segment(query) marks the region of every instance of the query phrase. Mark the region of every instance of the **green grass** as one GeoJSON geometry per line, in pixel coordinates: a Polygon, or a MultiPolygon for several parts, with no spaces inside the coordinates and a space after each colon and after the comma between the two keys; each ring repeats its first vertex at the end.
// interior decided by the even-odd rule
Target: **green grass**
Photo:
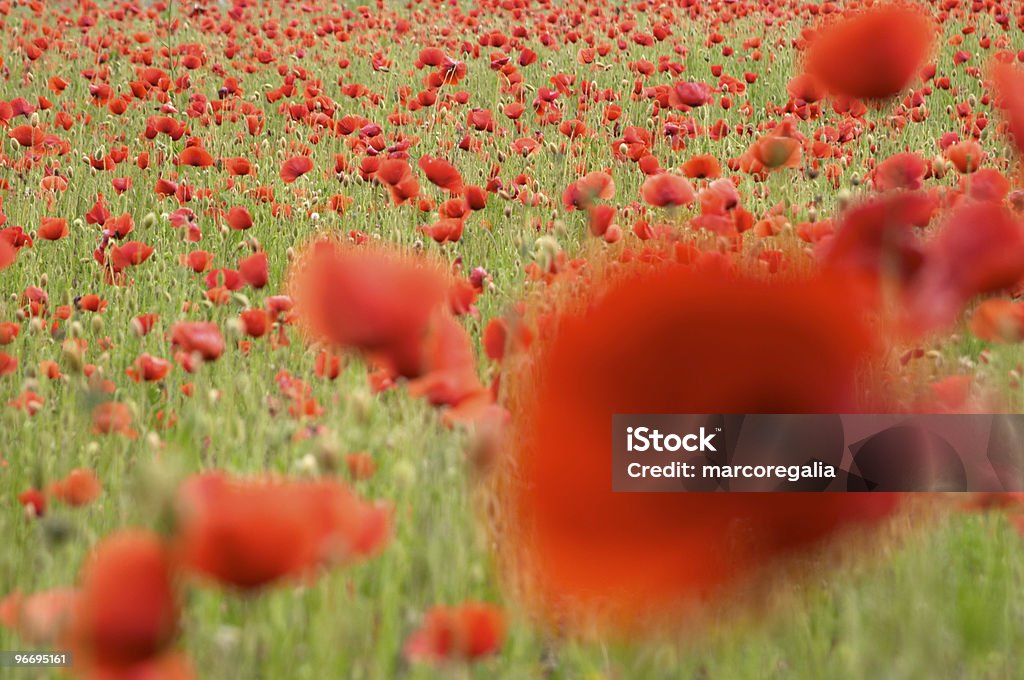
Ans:
{"type": "MultiPolygon", "coordinates": [[[[42,167],[22,173],[3,168],[6,222],[34,229],[43,215],[80,219],[103,191],[112,214],[132,213],[138,238],[157,248],[151,260],[130,272],[131,286],[109,287],[91,257],[98,229],[77,222],[68,239],[23,250],[16,265],[0,273],[0,321],[16,319],[20,291],[45,280],[52,307],[95,292],[111,303],[104,314],[75,313],[55,338],[23,321],[22,334],[7,350],[21,361],[17,374],[0,379],[0,404],[31,388],[46,399],[36,416],[0,407],[0,594],[73,584],[87,550],[109,532],[125,526],[161,526],[175,479],[211,467],[242,474],[268,470],[301,475],[332,452],[370,451],[380,467],[372,479],[354,484],[362,495],[395,502],[395,538],[381,556],[348,570],[333,572],[306,587],[283,587],[245,598],[207,586],[189,588],[181,643],[202,678],[445,678],[678,678],[716,680],[777,678],[1002,679],[1024,677],[1024,579],[1021,540],[1002,516],[954,515],[896,545],[879,545],[868,565],[816,577],[763,622],[732,625],[711,620],[697,639],[661,639],[623,644],[563,640],[546,636],[502,591],[473,501],[472,481],[464,460],[465,435],[441,428],[435,411],[399,391],[371,395],[363,365],[353,360],[335,383],[313,378],[314,355],[293,332],[291,346],[275,349],[258,340],[247,357],[234,349],[190,377],[176,367],[163,385],[135,384],[123,374],[141,352],[172,357],[164,331],[177,319],[215,320],[224,330],[247,302],[255,306],[282,287],[288,251],[321,230],[361,229],[384,240],[410,245],[422,239],[414,228],[432,221],[409,206],[394,208],[382,188],[353,179],[343,184],[329,171],[345,140],[328,136],[312,148],[316,170],[289,188],[276,175],[288,143],[308,143],[309,129],[291,125],[257,94],[281,82],[273,64],[240,79],[245,94],[268,112],[261,137],[236,139],[241,123],[208,129],[192,124],[213,156],[251,156],[253,143],[264,148],[257,177],[239,182],[245,188],[264,183],[295,210],[290,217],[272,217],[270,206],[226,189],[222,172],[186,168],[181,173],[192,185],[214,189],[212,200],[193,202],[205,235],[198,247],[216,253],[216,267],[234,267],[248,238],[256,238],[271,258],[271,285],[219,307],[205,304],[202,280],[177,263],[191,249],[163,217],[178,205],[157,199],[151,186],[175,169],[170,162],[145,172],[126,162],[114,173],[93,173],[80,157],[118,144],[173,156],[184,144],[139,139],[152,103],[136,103],[120,118],[88,105],[83,70],[95,56],[78,46],[76,55],[50,51],[31,65],[32,83],[22,86],[26,65],[11,55],[0,99],[43,94],[47,78],[61,74],[72,83],[55,102],[71,102],[94,119],[63,134],[72,150],[61,162],[70,187],[48,207],[38,189],[42,167]],[[504,603],[512,620],[501,655],[463,670],[410,666],[402,659],[401,646],[429,607],[473,598],[504,603]],[[90,413],[96,397],[61,356],[62,339],[76,323],[89,344],[86,360],[117,385],[113,397],[132,406],[138,438],[92,434],[90,413]],[[54,503],[45,519],[28,522],[14,496],[80,467],[94,468],[105,486],[97,504],[74,511],[54,503]],[[294,434],[308,425],[271,410],[280,369],[309,379],[326,414],[315,420],[327,433],[296,443],[294,434]],[[256,221],[250,233],[222,232],[203,207],[246,204],[256,221]],[[157,331],[142,339],[131,332],[130,319],[143,312],[160,314],[157,331]],[[32,375],[40,360],[60,362],[66,377],[54,382],[32,375]],[[338,192],[354,199],[344,216],[322,210],[323,200],[338,192]],[[108,182],[116,174],[133,178],[133,190],[117,197],[108,182]],[[178,417],[173,428],[158,425],[160,411],[178,417]],[[186,380],[196,384],[192,398],[179,391],[186,380]],[[152,211],[159,219],[146,228],[142,218],[152,211]],[[106,352],[97,345],[104,336],[113,344],[106,352]]],[[[462,243],[422,247],[490,271],[495,287],[478,300],[481,318],[464,320],[475,339],[486,322],[520,297],[533,242],[551,226],[561,248],[577,254],[588,240],[584,214],[561,209],[560,195],[580,164],[589,170],[613,167],[619,206],[634,200],[642,179],[632,166],[614,162],[596,105],[582,119],[601,136],[541,151],[531,159],[511,157],[501,167],[505,181],[524,171],[552,203],[533,208],[491,196],[487,208],[470,219],[462,243]]],[[[403,83],[415,88],[425,72],[408,73],[425,36],[417,26],[416,39],[363,47],[388,51],[392,72],[374,72],[352,45],[313,48],[305,61],[280,57],[311,70],[343,112],[359,113],[385,125],[403,83]],[[385,106],[371,110],[340,95],[336,60],[343,52],[353,59],[345,77],[384,94],[385,106]]],[[[858,142],[843,180],[846,189],[864,191],[850,182],[871,155],[879,159],[907,148],[933,156],[941,133],[958,128],[944,108],[982,92],[980,83],[952,65],[953,48],[943,43],[936,60],[962,93],[936,92],[929,100],[932,119],[898,133],[885,126],[886,112],[873,112],[875,152],[858,142]]],[[[702,47],[707,26],[682,20],[672,27],[689,50],[685,76],[711,81],[707,63],[722,63],[733,77],[754,69],[761,77],[748,93],[755,115],[748,121],[735,108],[724,115],[731,124],[763,122],[768,101],[780,105],[797,56],[791,48],[764,47],[765,60],[738,62],[702,47]]],[[[1019,346],[991,347],[990,363],[958,366],[961,356],[976,360],[985,344],[961,334],[934,340],[941,360],[923,359],[909,369],[920,383],[966,369],[1018,406],[1006,374],[1023,359],[1019,346]]],[[[744,205],[757,217],[782,200],[793,224],[806,219],[812,204],[822,218],[833,213],[838,198],[826,181],[791,169],[760,185],[743,178],[744,205]]],[[[450,156],[468,183],[484,183],[491,164],[472,154],[451,151],[466,117],[463,106],[451,112],[420,111],[422,124],[399,128],[421,139],[412,153],[450,156]]],[[[529,40],[542,58],[523,73],[534,89],[558,72],[575,73],[626,94],[626,61],[672,53],[668,43],[632,49],[606,70],[577,65],[572,45],[554,53],[529,40]]],[[[468,78],[456,88],[472,92],[471,105],[491,107],[500,126],[509,127],[497,110],[504,101],[485,57],[470,62],[468,78]]],[[[721,142],[693,139],[685,152],[672,152],[660,137],[653,150],[666,168],[706,151],[723,159],[740,154],[752,139],[731,135],[721,142]]],[[[184,19],[174,35],[156,34],[155,45],[203,42],[213,56],[225,42],[184,19]]],[[[649,103],[623,99],[622,125],[648,125],[649,103]]],[[[135,75],[128,59],[110,52],[110,83],[123,87],[135,75]]],[[[191,72],[194,89],[215,98],[221,79],[204,69],[191,72]]],[[[766,31],[755,18],[728,27],[738,55],[740,39],[766,31]]],[[[493,157],[519,134],[493,139],[474,133],[493,157]]],[[[0,628],[0,650],[25,647],[13,634],[0,628]]],[[[15,7],[3,32],[7,36],[30,11],[15,7]]],[[[792,38],[800,27],[792,22],[764,34],[792,38]]],[[[986,132],[984,146],[1001,159],[1003,142],[986,132]]],[[[982,59],[975,33],[963,45],[982,59]]],[[[49,677],[44,673],[18,670],[8,677],[49,677]]],[[[551,127],[545,137],[559,146],[565,140],[551,127]]],[[[506,19],[483,16],[482,21],[507,28],[506,19]]],[[[781,235],[781,247],[794,247],[793,235],[781,235]]],[[[188,92],[171,97],[184,110],[188,92]]],[[[130,31],[156,30],[143,20],[130,31]]],[[[809,136],[821,122],[799,125],[809,136]]],[[[667,74],[655,74],[650,83],[670,82],[667,74]]],[[[563,97],[569,119],[577,104],[563,97]]],[[[43,123],[53,121],[53,110],[40,112],[43,123]]],[[[713,121],[718,108],[698,112],[713,121]]],[[[424,180],[424,194],[439,196],[424,180]]]]}

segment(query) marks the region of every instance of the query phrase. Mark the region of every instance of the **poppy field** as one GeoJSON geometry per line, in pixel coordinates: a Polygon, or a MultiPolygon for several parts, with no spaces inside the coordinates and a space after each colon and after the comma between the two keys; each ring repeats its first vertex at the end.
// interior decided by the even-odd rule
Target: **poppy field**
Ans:
{"type": "Polygon", "coordinates": [[[613,414],[1018,413],[1024,404],[1024,4],[1008,0],[936,0],[915,2],[417,0],[368,4],[271,0],[117,2],[0,1],[0,651],[70,651],[70,668],[1,668],[0,677],[175,680],[238,678],[696,678],[1024,678],[1024,493],[613,493],[607,452],[613,414]]]}

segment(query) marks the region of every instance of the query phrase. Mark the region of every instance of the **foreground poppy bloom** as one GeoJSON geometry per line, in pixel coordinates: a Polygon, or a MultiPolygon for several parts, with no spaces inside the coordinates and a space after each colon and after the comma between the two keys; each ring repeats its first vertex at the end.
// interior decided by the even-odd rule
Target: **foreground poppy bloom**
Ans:
{"type": "Polygon", "coordinates": [[[72,647],[76,655],[76,662],[114,667],[128,667],[158,656],[170,646],[178,632],[179,607],[169,552],[157,536],[143,530],[126,530],[108,536],[96,546],[81,572],[79,595],[74,607],[71,626],[72,647]]]}
{"type": "Polygon", "coordinates": [[[348,246],[333,240],[319,240],[297,258],[291,269],[288,286],[298,312],[316,335],[340,347],[359,350],[382,362],[395,372],[406,377],[417,377],[424,369],[423,344],[433,312],[445,304],[447,292],[446,276],[427,260],[372,246],[348,246]]]}
{"type": "Polygon", "coordinates": [[[897,494],[759,493],[613,493],[609,432],[614,413],[843,413],[857,410],[855,375],[874,354],[875,341],[858,298],[843,281],[827,278],[768,283],[738,275],[673,267],[636,270],[595,289],[575,310],[560,312],[545,345],[535,341],[536,353],[527,355],[522,373],[507,372],[508,406],[514,420],[508,465],[516,465],[515,474],[495,474],[495,487],[502,504],[503,562],[529,602],[554,619],[581,617],[624,628],[771,575],[774,566],[826,544],[848,527],[875,524],[895,510],[897,494]],[[843,300],[844,314],[834,313],[838,301],[843,300]]]}
{"type": "Polygon", "coordinates": [[[935,34],[934,26],[925,11],[907,6],[890,5],[868,9],[822,29],[812,42],[807,55],[806,71],[833,93],[861,99],[876,99],[889,97],[903,90],[912,80],[929,54],[935,34]]]}
{"type": "Polygon", "coordinates": [[[193,476],[181,487],[178,497],[178,525],[175,543],[180,560],[190,570],[220,583],[242,589],[255,589],[286,579],[309,575],[317,566],[345,564],[373,555],[383,547],[389,535],[390,510],[364,502],[348,489],[337,482],[293,482],[269,479],[232,479],[220,473],[193,476]]]}
{"type": "Polygon", "coordinates": [[[420,628],[410,636],[405,646],[405,655],[409,660],[437,663],[457,661],[470,661],[498,652],[504,640],[506,627],[502,611],[493,605],[485,603],[468,602],[454,607],[437,606],[431,609],[420,628]]]}

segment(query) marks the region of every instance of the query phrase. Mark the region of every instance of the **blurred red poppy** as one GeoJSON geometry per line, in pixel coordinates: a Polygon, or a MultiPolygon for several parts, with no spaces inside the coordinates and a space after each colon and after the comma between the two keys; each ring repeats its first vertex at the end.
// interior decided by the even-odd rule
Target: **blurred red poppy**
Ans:
{"type": "Polygon", "coordinates": [[[66,477],[51,484],[47,490],[50,496],[72,506],[77,507],[87,505],[99,497],[102,490],[102,485],[93,471],[85,468],[80,468],[71,471],[66,477]]]}
{"type": "Polygon", "coordinates": [[[25,641],[34,645],[53,645],[65,634],[77,593],[72,588],[54,588],[26,595],[16,591],[0,599],[0,626],[6,627],[15,632],[25,641]]]}
{"type": "Polygon", "coordinates": [[[178,631],[179,606],[170,556],[157,535],[141,530],[125,530],[109,535],[97,545],[83,567],[80,577],[79,595],[74,607],[71,632],[72,648],[76,654],[76,663],[90,664],[120,668],[134,665],[160,655],[174,640],[178,631]]]}
{"type": "Polygon", "coordinates": [[[431,609],[420,628],[413,633],[406,642],[404,653],[409,660],[436,663],[458,661],[472,661],[496,653],[501,647],[504,641],[506,626],[503,612],[495,606],[487,603],[468,602],[453,607],[437,606],[431,609]]]}
{"type": "Polygon", "coordinates": [[[875,188],[881,191],[896,189],[919,190],[923,185],[923,180],[927,170],[927,165],[918,153],[904,152],[889,157],[878,164],[873,173],[875,188]]]}
{"type": "Polygon", "coordinates": [[[693,187],[687,179],[681,176],[665,173],[648,176],[641,187],[640,193],[644,201],[651,205],[659,207],[673,207],[692,204],[696,197],[693,187]]]}
{"type": "Polygon", "coordinates": [[[267,285],[269,279],[268,260],[266,253],[261,251],[239,261],[238,266],[238,272],[242,279],[249,285],[256,289],[260,289],[267,285]]]}
{"type": "Polygon", "coordinates": [[[424,369],[423,344],[433,312],[445,304],[448,287],[446,275],[430,261],[374,246],[348,246],[333,240],[318,240],[294,261],[290,271],[288,287],[297,311],[316,335],[338,346],[359,350],[383,362],[396,373],[409,377],[419,376],[424,369]]]}
{"type": "Polygon", "coordinates": [[[225,345],[223,338],[217,325],[211,322],[178,322],[172,326],[170,333],[172,344],[186,352],[197,353],[206,361],[216,360],[223,353],[225,345]]]}
{"type": "Polygon", "coordinates": [[[388,539],[390,510],[364,502],[338,482],[292,482],[270,479],[232,479],[218,472],[191,477],[181,488],[178,495],[178,523],[175,544],[183,564],[189,569],[223,584],[245,589],[267,586],[280,580],[308,575],[318,566],[348,563],[376,553],[388,539]]]}
{"type": "Polygon", "coordinates": [[[834,94],[864,99],[885,98],[894,95],[906,87],[916,75],[929,55],[936,32],[927,12],[920,8],[893,4],[868,8],[823,28],[812,40],[807,56],[806,70],[834,94]]]}
{"type": "Polygon", "coordinates": [[[93,431],[99,434],[121,434],[133,438],[138,435],[132,427],[133,416],[129,407],[123,403],[110,401],[102,403],[96,406],[92,411],[93,431]]]}
{"type": "Polygon", "coordinates": [[[612,492],[610,423],[616,413],[841,413],[859,410],[855,378],[877,346],[862,302],[844,280],[824,277],[771,283],[713,270],[691,271],[678,265],[646,270],[639,267],[601,287],[595,283],[586,298],[548,324],[547,340],[505,384],[515,425],[508,465],[515,465],[515,475],[495,474],[497,494],[504,502],[502,557],[529,602],[557,618],[574,613],[626,628],[682,604],[719,594],[771,572],[774,563],[825,544],[848,526],[875,523],[895,510],[897,494],[776,494],[678,493],[626,494],[612,492]],[[841,299],[843,314],[834,310],[841,299]]]}
{"type": "Polygon", "coordinates": [[[0,238],[0,270],[7,268],[15,262],[17,258],[17,251],[6,239],[0,238]]]}

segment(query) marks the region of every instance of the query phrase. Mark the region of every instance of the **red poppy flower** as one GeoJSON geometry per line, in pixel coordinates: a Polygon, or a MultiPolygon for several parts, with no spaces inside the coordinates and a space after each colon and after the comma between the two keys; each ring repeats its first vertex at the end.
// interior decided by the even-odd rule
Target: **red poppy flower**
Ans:
{"type": "Polygon", "coordinates": [[[961,178],[961,187],[966,194],[977,201],[999,203],[1009,194],[1011,187],[1010,181],[997,170],[993,168],[984,168],[976,171],[969,177],[961,178]]]}
{"type": "Polygon", "coordinates": [[[635,270],[605,287],[594,286],[579,313],[562,312],[541,347],[506,384],[515,430],[509,464],[517,466],[514,476],[495,475],[498,493],[506,508],[504,564],[517,572],[528,600],[559,617],[575,608],[586,617],[607,614],[609,624],[627,626],[675,605],[723,593],[768,572],[774,563],[826,543],[846,527],[876,521],[894,510],[898,497],[890,494],[719,493],[627,494],[612,492],[611,441],[607,436],[613,413],[841,413],[857,411],[855,378],[862,363],[873,355],[874,340],[862,306],[845,281],[822,278],[767,283],[738,275],[673,267],[635,270]],[[844,314],[834,313],[838,299],[843,301],[844,314]]]}
{"type": "Polygon", "coordinates": [[[292,482],[268,479],[231,479],[219,472],[191,477],[179,490],[176,546],[183,563],[191,570],[226,585],[247,589],[263,587],[284,579],[307,575],[318,565],[347,563],[376,553],[388,538],[390,510],[363,502],[338,482],[292,482]]]}
{"type": "Polygon", "coordinates": [[[936,32],[933,23],[921,9],[907,6],[889,5],[867,9],[822,28],[812,41],[807,55],[806,70],[834,94],[864,99],[885,98],[894,95],[906,87],[920,70],[921,66],[928,57],[936,32]]]}
{"type": "Polygon", "coordinates": [[[244,282],[256,289],[260,289],[266,286],[269,280],[268,259],[266,253],[261,251],[239,261],[238,266],[238,272],[244,282]]]}
{"type": "Polygon", "coordinates": [[[691,158],[683,164],[682,168],[686,177],[693,179],[715,179],[721,176],[721,168],[718,160],[712,154],[702,154],[691,158]]]}
{"type": "Polygon", "coordinates": [[[917,324],[926,329],[951,322],[970,299],[978,295],[1009,289],[1024,278],[1024,222],[998,203],[971,202],[952,211],[942,222],[938,234],[930,246],[921,272],[910,293],[908,304],[917,324]]]}
{"type": "Polygon", "coordinates": [[[588,208],[596,199],[607,200],[613,198],[615,194],[615,184],[611,176],[604,172],[596,171],[587,174],[567,187],[563,193],[563,204],[568,211],[577,208],[588,208]]]}
{"type": "Polygon", "coordinates": [[[814,103],[824,98],[825,94],[824,89],[814,76],[807,73],[803,73],[793,77],[787,84],[787,92],[793,99],[800,100],[807,103],[814,103]]]}
{"type": "Polygon", "coordinates": [[[640,189],[642,199],[649,204],[658,207],[689,205],[694,202],[696,195],[692,186],[688,180],[682,176],[665,173],[661,173],[649,177],[645,180],[640,189]]]}
{"type": "Polygon", "coordinates": [[[200,354],[205,361],[215,361],[224,351],[224,341],[218,326],[211,322],[177,322],[171,329],[171,339],[173,345],[185,351],[200,354]]]}
{"type": "Polygon", "coordinates": [[[885,195],[875,196],[850,208],[840,216],[834,236],[820,242],[817,253],[827,268],[839,268],[866,275],[874,279],[884,277],[904,284],[917,274],[924,260],[924,248],[913,229],[928,224],[935,206],[928,194],[916,192],[893,192],[885,195]]]}
{"type": "Polygon", "coordinates": [[[196,167],[209,167],[213,165],[214,161],[210,153],[198,146],[189,146],[182,150],[178,157],[178,164],[196,167]]]}
{"type": "Polygon", "coordinates": [[[171,366],[169,361],[151,355],[147,353],[142,353],[135,361],[132,368],[127,369],[127,373],[133,380],[137,381],[156,382],[164,379],[170,370],[171,366]]]}
{"type": "Polygon", "coordinates": [[[0,270],[7,268],[15,262],[17,258],[17,250],[6,240],[0,237],[0,270]]]}
{"type": "Polygon", "coordinates": [[[92,412],[93,430],[98,434],[121,434],[133,438],[138,435],[131,427],[133,416],[129,407],[125,404],[117,402],[105,402],[95,407],[92,412]]]}
{"type": "Polygon", "coordinates": [[[0,352],[0,377],[7,376],[13,373],[17,368],[17,358],[5,352],[0,352]]]}
{"type": "Polygon", "coordinates": [[[415,661],[424,661],[434,663],[461,661],[472,661],[495,653],[501,648],[505,636],[506,626],[503,612],[495,606],[487,603],[467,602],[454,607],[437,606],[431,609],[420,628],[412,634],[406,643],[404,651],[406,658],[415,661]]]}
{"type": "Polygon", "coordinates": [[[0,346],[7,345],[13,342],[17,338],[20,333],[20,326],[13,322],[2,322],[0,325],[0,346]]]}
{"type": "Polygon", "coordinates": [[[420,375],[424,369],[422,347],[433,312],[445,304],[448,287],[446,276],[429,261],[370,246],[348,246],[332,240],[321,240],[314,243],[294,262],[289,275],[288,287],[298,312],[316,335],[340,347],[356,349],[381,360],[399,374],[409,377],[420,375]]]}
{"type": "Polygon", "coordinates": [[[427,156],[422,156],[417,163],[429,181],[441,188],[455,194],[461,193],[463,188],[463,180],[457,169],[449,162],[441,158],[434,158],[427,156]]]}
{"type": "Polygon", "coordinates": [[[66,477],[51,484],[47,490],[50,496],[72,506],[78,507],[87,505],[99,497],[102,490],[102,485],[92,470],[81,468],[71,471],[66,477]]]}
{"type": "Polygon", "coordinates": [[[605,236],[612,225],[616,214],[616,210],[613,206],[605,204],[592,206],[588,210],[588,224],[592,235],[600,237],[605,236]]]}
{"type": "Polygon", "coordinates": [[[1005,299],[990,299],[982,302],[973,312],[970,325],[972,333],[981,339],[993,342],[1018,342],[1024,339],[1024,304],[1005,299]]]}
{"type": "Polygon", "coordinates": [[[38,237],[44,240],[53,241],[61,239],[69,235],[69,229],[66,219],[50,217],[42,217],[40,228],[37,233],[38,237]]]}
{"type": "Polygon", "coordinates": [[[893,155],[878,164],[873,173],[875,188],[881,191],[896,189],[919,190],[923,185],[923,180],[927,170],[927,165],[918,153],[906,152],[893,155]]]}
{"type": "Polygon", "coordinates": [[[209,269],[213,261],[213,254],[205,250],[191,251],[187,256],[183,256],[183,264],[187,266],[197,273],[201,273],[209,269]]]}
{"type": "Polygon", "coordinates": [[[16,591],[0,600],[0,624],[14,631],[25,641],[34,645],[47,646],[56,644],[65,633],[70,619],[76,595],[72,588],[54,588],[49,590],[24,595],[16,591]]]}
{"type": "Polygon", "coordinates": [[[678,82],[669,90],[669,104],[676,108],[687,110],[705,105],[711,101],[712,97],[711,88],[704,83],[696,82],[678,82]]]}
{"type": "Polygon", "coordinates": [[[179,607],[170,556],[158,536],[142,530],[126,530],[108,536],[96,546],[81,571],[79,594],[74,607],[71,636],[75,653],[82,656],[76,662],[115,667],[131,666],[158,656],[172,643],[178,632],[179,607]]]}
{"type": "Polygon", "coordinates": [[[37,489],[32,488],[18,494],[17,500],[23,507],[30,518],[43,517],[46,513],[47,501],[46,495],[37,489]]]}
{"type": "Polygon", "coordinates": [[[243,206],[234,206],[228,210],[225,220],[230,228],[236,230],[247,230],[253,226],[253,220],[247,208],[243,206]]]}
{"type": "Polygon", "coordinates": [[[111,247],[110,254],[110,261],[111,265],[115,271],[120,271],[128,267],[138,265],[148,260],[154,251],[154,247],[138,241],[130,241],[122,245],[115,245],[111,247]]]}
{"type": "Polygon", "coordinates": [[[982,147],[978,143],[973,140],[965,140],[948,146],[944,152],[945,157],[953,164],[960,173],[967,174],[977,171],[985,158],[985,153],[982,147]]]}
{"type": "Polygon", "coordinates": [[[293,183],[300,177],[313,169],[313,162],[308,156],[296,156],[285,161],[282,165],[280,171],[280,175],[283,181],[287,184],[293,183]]]}
{"type": "Polygon", "coordinates": [[[225,159],[225,165],[228,170],[229,174],[236,176],[245,176],[253,173],[253,168],[249,160],[241,157],[230,158],[225,159]]]}
{"type": "Polygon", "coordinates": [[[444,313],[439,313],[433,322],[424,346],[424,375],[410,382],[409,393],[414,396],[425,396],[434,406],[445,405],[456,406],[465,400],[485,391],[476,372],[476,358],[469,335],[456,319],[444,313]]]}
{"type": "Polygon", "coordinates": [[[92,312],[101,312],[105,310],[108,305],[108,301],[101,299],[97,294],[89,294],[76,299],[76,308],[80,310],[92,312]]]}
{"type": "Polygon", "coordinates": [[[240,317],[244,331],[249,337],[258,338],[264,336],[270,327],[271,321],[266,311],[258,308],[245,310],[241,312],[240,317]]]}

